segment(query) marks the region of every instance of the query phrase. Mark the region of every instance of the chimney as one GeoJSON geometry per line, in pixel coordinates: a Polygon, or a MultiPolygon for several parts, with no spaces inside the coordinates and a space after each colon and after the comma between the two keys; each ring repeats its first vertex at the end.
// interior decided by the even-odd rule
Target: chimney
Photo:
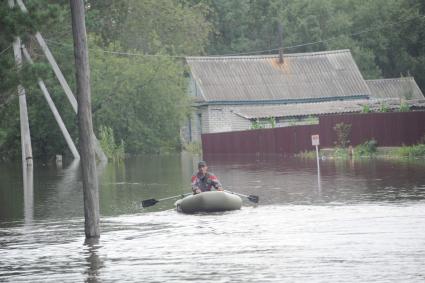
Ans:
{"type": "Polygon", "coordinates": [[[282,25],[279,21],[278,26],[278,31],[279,49],[279,64],[283,64],[284,60],[283,59],[283,30],[282,25]]]}

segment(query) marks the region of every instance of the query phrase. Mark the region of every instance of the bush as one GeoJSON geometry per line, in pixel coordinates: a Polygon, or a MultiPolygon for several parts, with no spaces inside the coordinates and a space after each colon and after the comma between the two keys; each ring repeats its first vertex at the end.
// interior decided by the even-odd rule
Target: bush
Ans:
{"type": "Polygon", "coordinates": [[[396,150],[395,149],[395,154],[402,157],[412,158],[419,157],[425,157],[425,144],[417,144],[419,145],[409,146],[404,146],[396,150]]]}
{"type": "Polygon", "coordinates": [[[192,142],[184,145],[184,149],[189,152],[195,154],[201,154],[202,152],[202,146],[200,142],[192,142]]]}
{"type": "Polygon", "coordinates": [[[371,112],[369,104],[366,104],[362,106],[362,113],[370,113],[371,112]]]}
{"type": "Polygon", "coordinates": [[[260,129],[265,128],[263,124],[258,120],[260,119],[256,119],[256,120],[252,122],[251,127],[251,129],[255,130],[256,129],[260,129]]]}
{"type": "Polygon", "coordinates": [[[346,148],[336,148],[333,154],[333,155],[335,158],[344,159],[348,159],[350,157],[349,152],[346,148]]]}
{"type": "Polygon", "coordinates": [[[400,105],[399,110],[399,112],[406,112],[410,111],[410,107],[406,102],[402,102],[400,105]]]}
{"type": "Polygon", "coordinates": [[[381,103],[379,110],[379,112],[389,112],[390,109],[389,108],[387,104],[383,103],[381,103]]]}
{"type": "Polygon", "coordinates": [[[335,143],[336,146],[339,147],[343,148],[347,147],[350,142],[349,137],[351,130],[351,124],[337,123],[333,129],[335,130],[337,136],[337,140],[335,143]]]}
{"type": "Polygon", "coordinates": [[[295,154],[295,156],[303,159],[316,159],[316,151],[306,151],[308,150],[300,152],[297,154],[295,154]]]}
{"type": "Polygon", "coordinates": [[[367,141],[357,146],[356,145],[355,151],[356,155],[363,156],[370,156],[377,152],[377,144],[378,144],[376,140],[372,139],[372,140],[367,141]]]}
{"type": "Polygon", "coordinates": [[[121,142],[118,146],[115,142],[114,134],[112,128],[105,126],[101,126],[100,129],[100,144],[105,154],[108,158],[109,159],[115,161],[120,161],[124,159],[125,155],[124,147],[124,143],[122,139],[121,142]]]}

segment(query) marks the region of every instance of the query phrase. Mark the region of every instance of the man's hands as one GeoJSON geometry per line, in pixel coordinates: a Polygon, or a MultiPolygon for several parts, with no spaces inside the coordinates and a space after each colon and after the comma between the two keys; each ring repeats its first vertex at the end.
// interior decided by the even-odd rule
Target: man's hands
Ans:
{"type": "MultiPolygon", "coordinates": [[[[202,192],[198,187],[196,190],[195,188],[194,192],[193,190],[194,194],[198,194],[202,192]]],[[[225,190],[221,187],[215,188],[217,191],[223,191],[225,190]]]]}

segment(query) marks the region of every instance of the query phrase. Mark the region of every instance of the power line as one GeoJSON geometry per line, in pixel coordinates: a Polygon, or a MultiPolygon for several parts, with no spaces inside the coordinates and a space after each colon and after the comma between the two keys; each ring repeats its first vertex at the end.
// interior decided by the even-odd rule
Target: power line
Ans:
{"type": "MultiPolygon", "coordinates": [[[[95,52],[100,52],[108,54],[125,56],[146,57],[157,57],[180,58],[184,58],[189,57],[194,55],[174,55],[154,54],[134,53],[130,52],[116,51],[112,51],[101,49],[93,49],[89,48],[90,51],[95,52]]],[[[425,15],[418,17],[412,17],[412,18],[374,28],[370,28],[356,32],[347,35],[345,36],[353,37],[370,32],[384,29],[394,25],[404,23],[413,20],[420,19],[424,19],[425,15]]],[[[240,52],[224,54],[214,55],[206,55],[204,56],[213,57],[251,55],[268,53],[279,50],[279,48],[272,48],[274,49],[255,50],[257,51],[240,52]]],[[[329,38],[308,43],[304,43],[290,46],[284,46],[283,49],[291,49],[323,43],[335,40],[344,35],[343,34],[329,38]]],[[[70,44],[66,44],[47,39],[46,41],[56,45],[60,45],[68,47],[74,47],[70,44]]]]}
{"type": "MultiPolygon", "coordinates": [[[[152,54],[136,53],[120,51],[111,51],[98,48],[97,49],[89,48],[88,49],[89,51],[94,52],[98,52],[109,54],[126,56],[145,57],[160,57],[179,58],[183,58],[188,57],[185,55],[172,55],[152,54]]],[[[73,46],[72,44],[68,44],[59,42],[49,39],[45,39],[46,41],[55,45],[58,45],[70,48],[74,47],[73,46]]]]}
{"type": "Polygon", "coordinates": [[[10,49],[12,45],[9,45],[9,46],[0,52],[0,56],[8,50],[10,49]]]}

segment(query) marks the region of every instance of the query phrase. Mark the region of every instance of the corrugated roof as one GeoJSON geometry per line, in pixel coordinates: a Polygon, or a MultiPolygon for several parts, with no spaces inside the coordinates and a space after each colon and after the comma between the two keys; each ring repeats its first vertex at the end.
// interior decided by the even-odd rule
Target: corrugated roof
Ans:
{"type": "MultiPolygon", "coordinates": [[[[335,101],[331,102],[311,103],[272,105],[244,106],[234,107],[232,111],[236,114],[247,119],[256,119],[272,117],[292,117],[301,116],[318,115],[331,114],[355,112],[361,112],[365,105],[369,105],[369,109],[372,111],[378,111],[383,104],[390,109],[393,110],[399,109],[400,105],[400,99],[374,99],[372,100],[335,101]]],[[[425,99],[420,100],[411,100],[405,102],[410,106],[425,108],[425,99]]]]}
{"type": "Polygon", "coordinates": [[[368,85],[371,92],[371,98],[396,98],[409,100],[412,99],[424,99],[424,96],[420,89],[416,83],[413,77],[406,77],[402,78],[381,79],[377,80],[366,80],[367,85],[368,85]]]}
{"type": "Polygon", "coordinates": [[[370,92],[349,50],[337,50],[335,51],[291,54],[284,54],[284,64],[278,64],[278,55],[245,56],[225,57],[186,57],[187,62],[190,67],[192,76],[201,90],[206,102],[221,101],[225,102],[234,101],[264,101],[271,100],[278,101],[303,100],[317,101],[324,98],[336,97],[341,99],[356,97],[369,96],[370,92]]]}

